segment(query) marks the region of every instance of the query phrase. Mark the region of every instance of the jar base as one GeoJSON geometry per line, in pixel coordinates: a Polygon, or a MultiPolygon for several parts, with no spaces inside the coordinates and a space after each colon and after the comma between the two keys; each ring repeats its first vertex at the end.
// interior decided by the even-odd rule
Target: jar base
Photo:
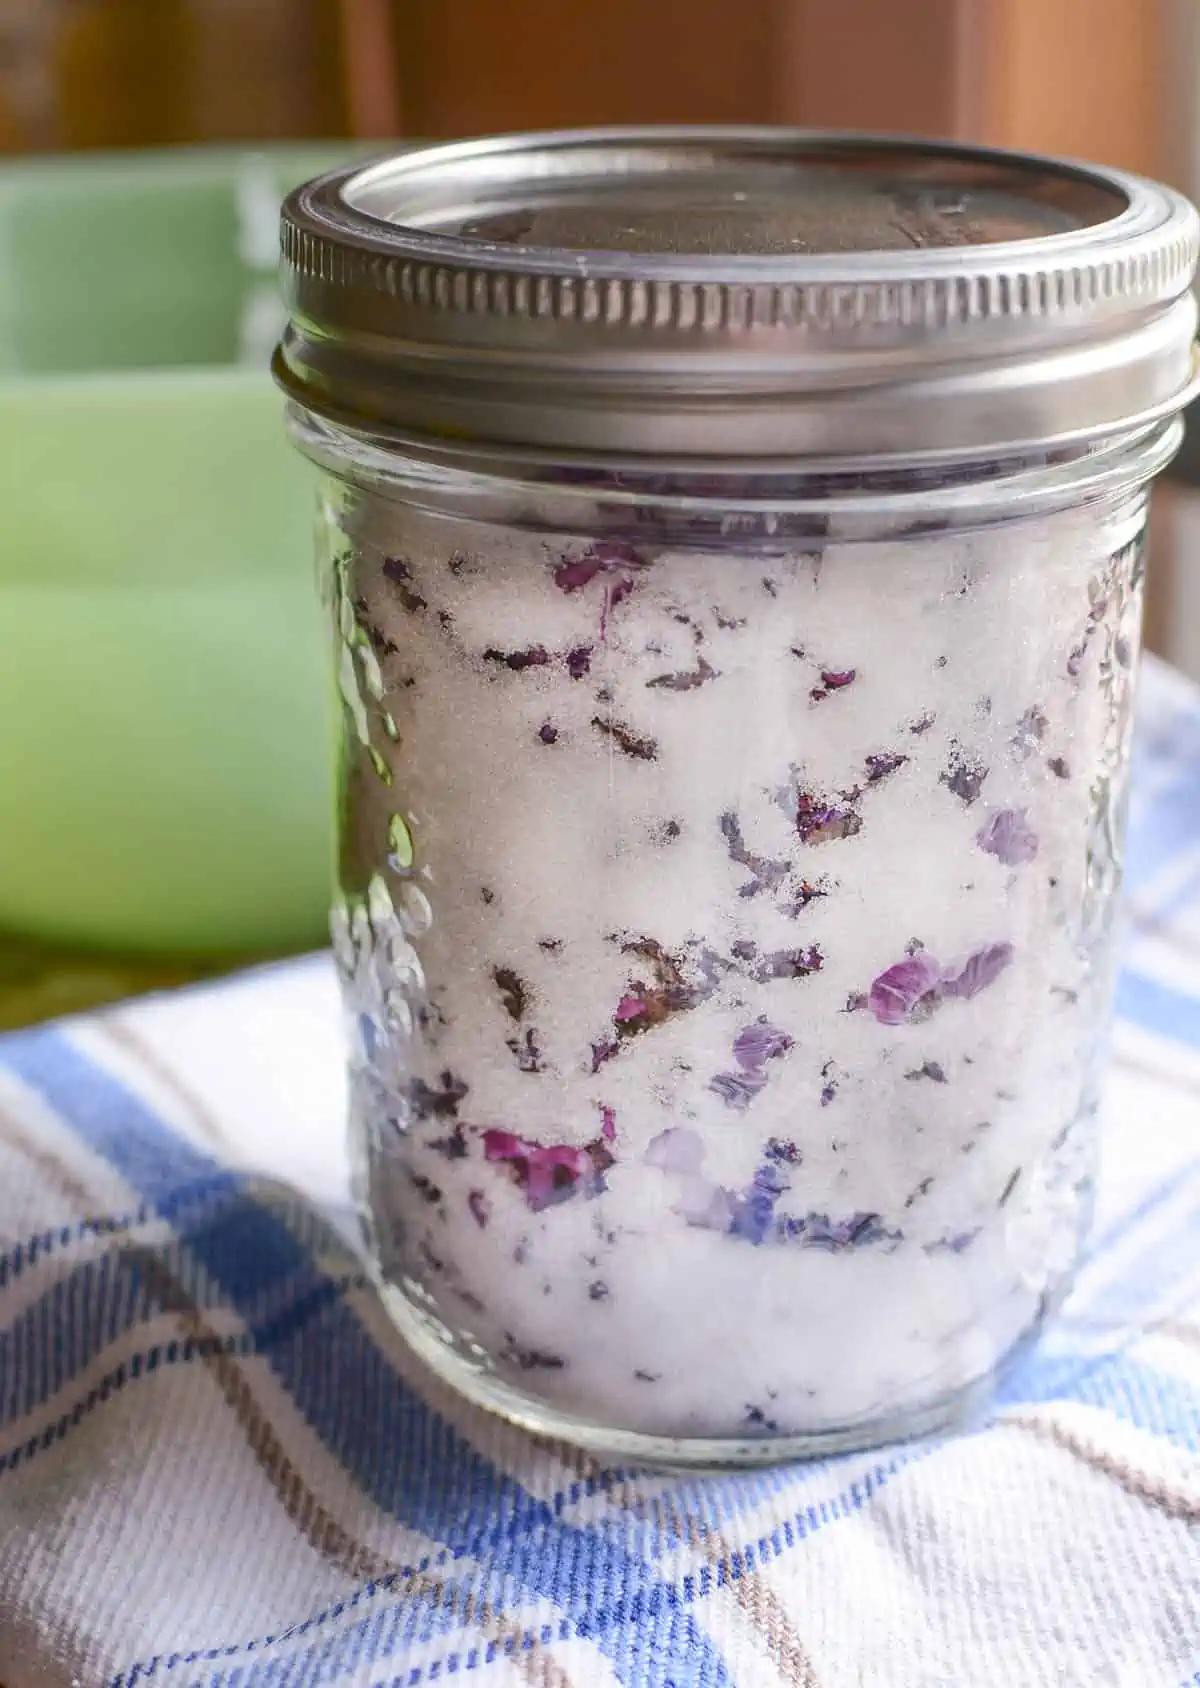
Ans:
{"type": "MultiPolygon", "coordinates": [[[[864,1451],[980,1424],[995,1395],[999,1379],[1035,1340],[1052,1308],[1047,1302],[1034,1322],[997,1365],[979,1377],[905,1411],[816,1432],[752,1437],[678,1437],[615,1429],[553,1407],[500,1380],[449,1345],[426,1315],[398,1286],[384,1282],[377,1285],[391,1321],[407,1345],[437,1378],[470,1403],[533,1435],[565,1442],[603,1461],[645,1466],[713,1470],[770,1466],[864,1451]]],[[[1065,1289],[1053,1298],[1055,1306],[1065,1289]]]]}

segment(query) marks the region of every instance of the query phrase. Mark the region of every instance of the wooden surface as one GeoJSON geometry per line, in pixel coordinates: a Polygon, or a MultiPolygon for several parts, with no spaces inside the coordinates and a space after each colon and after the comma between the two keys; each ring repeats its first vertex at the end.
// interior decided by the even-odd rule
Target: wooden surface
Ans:
{"type": "Polygon", "coordinates": [[[136,995],[175,988],[221,976],[246,963],[243,958],[208,958],[198,960],[111,956],[48,945],[34,940],[0,933],[0,1033],[65,1015],[84,1012],[136,995]]]}

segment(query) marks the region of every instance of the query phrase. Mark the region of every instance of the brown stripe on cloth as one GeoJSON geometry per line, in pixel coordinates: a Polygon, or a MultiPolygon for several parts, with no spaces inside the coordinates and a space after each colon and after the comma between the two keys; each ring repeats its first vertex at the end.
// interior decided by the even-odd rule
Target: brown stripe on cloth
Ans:
{"type": "MultiPolygon", "coordinates": [[[[455,1613],[462,1624],[475,1624],[510,1657],[533,1688],[572,1688],[568,1675],[533,1632],[493,1610],[490,1603],[469,1592],[461,1594],[433,1571],[410,1571],[399,1561],[373,1549],[346,1530],[314,1492],[288,1454],[256,1398],[238,1357],[224,1352],[224,1339],[164,1259],[151,1248],[128,1244],[119,1254],[133,1265],[165,1311],[176,1315],[186,1336],[197,1342],[197,1357],[214,1378],[259,1465],[290,1521],[304,1536],[311,1547],[347,1577],[372,1581],[387,1577],[397,1598],[419,1593],[455,1613]]],[[[64,1195],[77,1185],[73,1173],[51,1150],[41,1151],[42,1168],[64,1195]]]]}
{"type": "MultiPolygon", "coordinates": [[[[558,1442],[545,1444],[582,1479],[590,1481],[637,1518],[661,1522],[689,1547],[700,1553],[711,1568],[727,1568],[745,1555],[717,1531],[700,1524],[681,1510],[671,1495],[640,1495],[635,1482],[625,1478],[610,1480],[603,1467],[582,1451],[558,1442]]],[[[732,1594],[738,1606],[764,1644],[767,1653],[790,1688],[821,1688],[814,1664],[783,1603],[760,1571],[746,1567],[739,1576],[728,1579],[724,1585],[732,1594]]]]}
{"type": "Polygon", "coordinates": [[[1020,1430],[1049,1445],[1055,1446],[1092,1470],[1116,1483],[1126,1494],[1141,1501],[1175,1521],[1192,1525],[1200,1523],[1200,1500],[1173,1489],[1161,1479],[1140,1469],[1120,1456],[1098,1446],[1087,1437],[1050,1418],[1006,1413],[999,1422],[1001,1426],[1020,1430]]]}
{"type": "Polygon", "coordinates": [[[11,1144],[70,1205],[72,1218],[79,1220],[91,1217],[97,1205],[96,1196],[81,1177],[58,1156],[37,1141],[30,1127],[4,1106],[0,1104],[0,1137],[11,1144]]]}

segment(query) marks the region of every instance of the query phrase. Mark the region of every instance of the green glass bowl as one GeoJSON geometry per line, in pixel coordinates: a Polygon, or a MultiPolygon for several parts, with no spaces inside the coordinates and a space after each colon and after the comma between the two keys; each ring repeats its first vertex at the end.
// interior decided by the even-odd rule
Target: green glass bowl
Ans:
{"type": "Polygon", "coordinates": [[[0,785],[0,930],[34,939],[145,954],[204,956],[280,952],[323,939],[331,853],[330,722],[321,628],[310,563],[312,488],[287,440],[265,360],[280,322],[273,275],[278,201],[290,186],[337,161],[330,148],[257,152],[205,151],[14,163],[0,169],[0,785]]]}

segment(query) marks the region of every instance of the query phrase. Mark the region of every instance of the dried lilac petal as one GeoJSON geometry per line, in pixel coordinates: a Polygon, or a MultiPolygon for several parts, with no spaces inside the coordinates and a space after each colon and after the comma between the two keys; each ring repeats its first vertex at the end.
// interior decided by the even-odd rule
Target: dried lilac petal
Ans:
{"type": "Polygon", "coordinates": [[[401,559],[389,556],[382,562],[382,574],[397,587],[397,594],[405,610],[411,613],[417,613],[427,608],[427,600],[412,588],[413,575],[410,565],[401,559]]]}
{"type": "Polygon", "coordinates": [[[601,1109],[602,1123],[602,1137],[605,1142],[613,1142],[616,1138],[615,1111],[610,1105],[603,1105],[601,1109]]]}
{"type": "Polygon", "coordinates": [[[793,951],[781,951],[757,957],[751,969],[751,978],[760,983],[779,978],[793,979],[809,976],[821,970],[824,962],[823,952],[817,944],[807,948],[793,951]]]}
{"type": "Polygon", "coordinates": [[[643,1158],[646,1165],[662,1170],[688,1176],[698,1176],[703,1166],[704,1148],[700,1135],[690,1127],[668,1127],[651,1139],[643,1158]]]}
{"type": "Polygon", "coordinates": [[[938,779],[968,807],[977,801],[990,770],[981,761],[968,755],[961,746],[955,745],[952,749],[949,763],[938,779]]]}
{"type": "Polygon", "coordinates": [[[665,674],[650,679],[646,683],[647,688],[661,688],[676,691],[686,691],[695,689],[712,679],[719,677],[719,673],[701,656],[695,669],[665,674]]]}
{"type": "Polygon", "coordinates": [[[435,1090],[418,1077],[410,1081],[408,1092],[410,1106],[418,1119],[435,1118],[456,1118],[459,1104],[468,1093],[468,1085],[448,1070],[439,1074],[439,1087],[435,1090]]]}
{"type": "Polygon", "coordinates": [[[941,982],[941,970],[935,959],[924,950],[887,969],[873,981],[867,1000],[870,1010],[880,1024],[897,1025],[903,1023],[922,999],[936,990],[941,982]]]}
{"type": "Polygon", "coordinates": [[[490,1215],[490,1208],[483,1190],[473,1189],[468,1194],[467,1202],[469,1210],[480,1228],[486,1228],[490,1215]]]}
{"type": "Polygon", "coordinates": [[[650,761],[657,760],[659,746],[653,738],[640,736],[625,724],[606,720],[599,716],[594,716],[591,725],[615,743],[622,752],[631,758],[650,761]]]}
{"type": "Polygon", "coordinates": [[[560,1370],[565,1368],[566,1362],[561,1356],[548,1351],[529,1348],[523,1348],[516,1344],[510,1334],[507,1347],[500,1357],[503,1360],[516,1365],[523,1371],[538,1369],[560,1370]]]}
{"type": "Polygon", "coordinates": [[[976,842],[981,850],[994,856],[1005,865],[1014,866],[1030,862],[1036,858],[1038,851],[1038,837],[1028,824],[1027,811],[1023,809],[1005,809],[994,812],[976,835],[976,842]]]}
{"type": "Polygon", "coordinates": [[[869,784],[877,784],[908,762],[908,756],[897,752],[870,753],[866,759],[866,776],[869,784]]]}
{"type": "Polygon", "coordinates": [[[618,1053],[619,1046],[617,1040],[605,1039],[591,1043],[591,1072],[594,1074],[599,1071],[600,1067],[618,1053]]]}
{"type": "Polygon", "coordinates": [[[730,1232],[737,1200],[733,1193],[701,1177],[683,1179],[672,1205],[673,1210],[692,1227],[726,1234],[730,1232]]]}
{"type": "Polygon", "coordinates": [[[493,970],[492,977],[500,993],[502,1003],[506,1011],[513,1020],[520,1020],[523,1016],[529,1001],[527,988],[519,976],[513,969],[506,967],[498,967],[493,970]]]}
{"type": "Polygon", "coordinates": [[[809,793],[802,793],[797,796],[795,819],[796,829],[803,843],[813,845],[854,836],[861,831],[862,821],[849,802],[838,805],[809,793]]]}
{"type": "Polygon", "coordinates": [[[548,722],[539,729],[538,737],[543,744],[552,745],[557,742],[559,735],[558,729],[548,722]]]}
{"type": "Polygon", "coordinates": [[[1001,942],[986,947],[972,954],[957,975],[943,977],[942,990],[945,995],[969,1000],[993,983],[1012,961],[1014,953],[1013,944],[1001,942]]]}
{"type": "Polygon", "coordinates": [[[1023,759],[1027,758],[1044,738],[1048,725],[1048,719],[1043,710],[1036,704],[1025,711],[1019,721],[1011,742],[1013,750],[1023,759]]]}
{"type": "Polygon", "coordinates": [[[997,1206],[1004,1206],[1012,1196],[1021,1177],[1022,1169],[1019,1165],[1010,1176],[998,1200],[997,1206]]]}
{"type": "Polygon", "coordinates": [[[524,1194],[529,1207],[535,1212],[562,1202],[579,1193],[592,1197],[604,1189],[603,1173],[615,1163],[606,1143],[601,1138],[582,1147],[564,1144],[545,1145],[524,1139],[514,1133],[496,1128],[486,1128],[483,1133],[485,1160],[506,1165],[511,1179],[524,1194]]]}
{"type": "Polygon", "coordinates": [[[968,1250],[981,1233],[981,1227],[976,1227],[968,1231],[952,1234],[935,1240],[924,1245],[925,1254],[950,1253],[960,1255],[968,1250]]]}
{"type": "Polygon", "coordinates": [[[736,1036],[732,1047],[735,1060],[742,1069],[751,1070],[759,1068],[768,1060],[775,1058],[791,1049],[794,1041],[786,1033],[771,1025],[764,1019],[747,1026],[736,1036]]]}
{"type": "Polygon", "coordinates": [[[590,583],[603,569],[605,565],[593,557],[590,552],[575,560],[562,562],[554,571],[554,583],[564,592],[571,593],[581,589],[590,583]]]}
{"type": "Polygon", "coordinates": [[[756,1069],[733,1073],[725,1072],[716,1074],[710,1082],[709,1089],[728,1106],[738,1111],[744,1111],[767,1083],[766,1073],[756,1069]]]}
{"type": "Polygon", "coordinates": [[[932,728],[935,723],[935,717],[927,711],[909,726],[908,731],[915,736],[922,736],[932,728]]]}
{"type": "Polygon", "coordinates": [[[904,1076],[907,1080],[914,1081],[926,1079],[939,1084],[947,1083],[945,1071],[939,1062],[931,1060],[926,1060],[921,1067],[907,1071],[904,1076]]]}
{"type": "MultiPolygon", "coordinates": [[[[820,684],[811,689],[809,695],[812,703],[819,703],[833,692],[847,687],[852,684],[856,677],[856,669],[840,671],[821,669],[820,674],[820,684]]],[[[802,649],[796,648],[794,654],[803,657],[804,653],[802,649]]]]}
{"type": "Polygon", "coordinates": [[[554,582],[563,592],[572,593],[588,585],[598,574],[623,569],[639,569],[646,566],[645,559],[631,546],[622,542],[609,540],[596,543],[575,559],[564,559],[554,571],[554,582]]]}
{"type": "Polygon", "coordinates": [[[753,879],[740,891],[742,896],[752,896],[765,889],[774,889],[786,878],[790,870],[788,862],[771,860],[754,854],[747,848],[738,815],[727,811],[721,815],[719,824],[727,845],[730,858],[735,864],[746,867],[753,879]]]}
{"type": "Polygon", "coordinates": [[[826,1214],[810,1213],[800,1222],[797,1234],[802,1246],[816,1248],[826,1252],[835,1253],[878,1242],[898,1240],[898,1233],[888,1231],[883,1227],[879,1213],[857,1212],[841,1219],[832,1219],[826,1214]]]}
{"type": "Polygon", "coordinates": [[[593,648],[589,645],[582,645],[573,648],[567,653],[566,660],[567,669],[571,678],[575,680],[581,679],[587,675],[590,669],[593,648]]]}
{"type": "Polygon", "coordinates": [[[451,1131],[444,1137],[430,1141],[427,1147],[450,1160],[465,1159],[468,1152],[465,1130],[461,1122],[455,1121],[451,1131]]]}
{"type": "Polygon", "coordinates": [[[482,654],[483,660],[503,665],[514,671],[519,672],[531,667],[547,666],[552,661],[549,654],[543,646],[535,646],[521,650],[506,652],[493,647],[486,648],[482,654]]]}
{"type": "Polygon", "coordinates": [[[1046,765],[1050,772],[1058,778],[1064,780],[1069,779],[1070,775],[1069,765],[1063,757],[1053,757],[1048,760],[1046,765]]]}
{"type": "Polygon", "coordinates": [[[513,1037],[506,1040],[507,1047],[514,1056],[521,1071],[530,1074],[539,1074],[546,1071],[536,1029],[531,1027],[526,1029],[523,1038],[513,1037]]]}
{"type": "Polygon", "coordinates": [[[689,984],[684,978],[679,960],[668,953],[658,941],[651,938],[637,938],[621,944],[623,953],[636,956],[652,965],[655,981],[653,985],[634,979],[618,1002],[612,1019],[619,1040],[642,1033],[662,1023],[674,1014],[691,1008],[706,997],[716,985],[716,976],[708,977],[699,985],[689,984]]]}
{"type": "Polygon", "coordinates": [[[768,1159],[758,1168],[750,1185],[742,1194],[733,1198],[728,1234],[760,1246],[773,1231],[776,1206],[781,1196],[786,1193],[790,1185],[785,1173],[777,1164],[768,1159]]]}

